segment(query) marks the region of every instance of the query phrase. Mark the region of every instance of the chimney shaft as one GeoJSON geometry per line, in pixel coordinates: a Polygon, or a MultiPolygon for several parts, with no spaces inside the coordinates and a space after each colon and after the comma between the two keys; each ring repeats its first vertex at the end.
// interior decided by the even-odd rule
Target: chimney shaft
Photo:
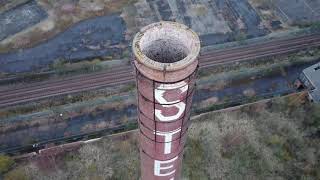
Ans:
{"type": "Polygon", "coordinates": [[[184,25],[173,22],[164,21],[145,26],[135,37],[133,41],[134,64],[136,69],[137,96],[138,98],[138,115],[140,132],[139,135],[140,140],[141,176],[142,180],[176,180],[180,179],[181,162],[183,157],[183,153],[184,145],[186,140],[193,94],[195,89],[195,81],[198,64],[198,56],[200,49],[200,42],[198,36],[194,32],[184,25]]]}

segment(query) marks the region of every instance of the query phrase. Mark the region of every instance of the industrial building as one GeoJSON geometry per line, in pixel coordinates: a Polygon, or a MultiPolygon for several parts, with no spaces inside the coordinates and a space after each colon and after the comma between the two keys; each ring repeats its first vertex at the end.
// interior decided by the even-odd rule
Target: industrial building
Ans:
{"type": "Polygon", "coordinates": [[[313,65],[305,69],[304,69],[299,78],[301,82],[302,82],[304,87],[308,89],[309,95],[310,100],[314,102],[320,102],[320,62],[318,63],[313,65]]]}

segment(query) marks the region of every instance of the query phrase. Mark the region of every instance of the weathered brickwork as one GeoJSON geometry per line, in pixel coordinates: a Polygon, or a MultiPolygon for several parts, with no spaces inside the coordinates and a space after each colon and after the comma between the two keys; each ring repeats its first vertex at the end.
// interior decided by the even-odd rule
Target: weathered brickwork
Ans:
{"type": "Polygon", "coordinates": [[[160,22],[148,26],[142,29],[136,36],[133,43],[133,50],[135,57],[133,63],[136,69],[136,74],[138,109],[138,113],[140,132],[140,148],[142,180],[169,180],[180,179],[181,161],[182,161],[184,145],[186,140],[193,94],[195,90],[195,82],[198,62],[197,58],[200,48],[200,43],[197,35],[185,26],[176,23],[168,22],[160,22]]]}

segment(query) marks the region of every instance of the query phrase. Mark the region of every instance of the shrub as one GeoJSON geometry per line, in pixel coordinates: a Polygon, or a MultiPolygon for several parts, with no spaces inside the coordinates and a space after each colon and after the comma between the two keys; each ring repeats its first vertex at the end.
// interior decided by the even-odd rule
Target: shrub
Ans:
{"type": "Polygon", "coordinates": [[[245,45],[246,44],[245,40],[247,39],[247,35],[243,32],[241,32],[235,36],[235,40],[241,45],[245,45]]]}
{"type": "Polygon", "coordinates": [[[312,23],[310,26],[310,30],[313,32],[318,32],[320,29],[320,23],[318,22],[314,22],[316,23],[312,23]]]}

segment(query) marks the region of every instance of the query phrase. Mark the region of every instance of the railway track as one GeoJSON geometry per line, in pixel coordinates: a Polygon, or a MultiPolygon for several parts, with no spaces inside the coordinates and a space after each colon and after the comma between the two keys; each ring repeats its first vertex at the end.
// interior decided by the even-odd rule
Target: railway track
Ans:
{"type": "MultiPolygon", "coordinates": [[[[0,90],[0,107],[4,107],[28,102],[56,96],[85,91],[111,86],[128,83],[134,81],[134,76],[132,67],[128,65],[128,66],[119,67],[109,71],[104,71],[86,75],[81,75],[73,77],[69,77],[64,79],[39,82],[21,86],[11,87],[5,87],[0,90]]],[[[273,40],[262,43],[230,48],[221,50],[215,50],[201,53],[199,59],[201,69],[221,64],[238,62],[283,54],[294,52],[308,48],[320,46],[320,34],[315,34],[311,35],[303,36],[287,39],[273,40]]]]}

